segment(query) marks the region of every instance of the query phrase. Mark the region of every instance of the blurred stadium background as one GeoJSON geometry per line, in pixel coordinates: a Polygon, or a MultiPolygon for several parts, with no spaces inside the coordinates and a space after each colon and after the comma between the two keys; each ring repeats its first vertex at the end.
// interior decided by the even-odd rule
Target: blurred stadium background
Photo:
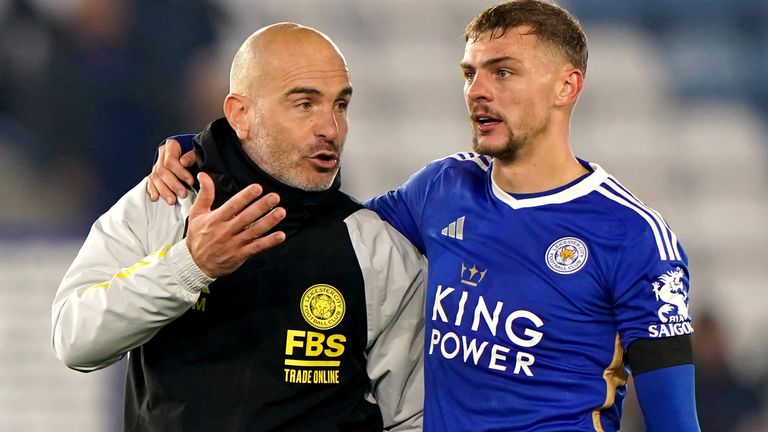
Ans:
{"type": "MultiPolygon", "coordinates": [[[[123,372],[119,365],[87,375],[69,371],[52,356],[49,344],[50,305],[59,282],[94,219],[150,170],[154,146],[168,134],[197,131],[221,112],[231,57],[244,38],[257,28],[277,21],[295,21],[321,29],[337,42],[351,66],[355,94],[343,171],[344,190],[361,199],[397,186],[428,161],[470,147],[458,62],[463,54],[462,30],[468,21],[492,1],[436,0],[350,1],[338,0],[0,0],[0,225],[0,431],[102,432],[119,430],[123,372]]],[[[682,241],[690,257],[698,375],[697,395],[703,431],[767,431],[768,305],[763,294],[768,286],[768,169],[768,85],[768,3],[764,0],[570,0],[561,2],[582,19],[591,42],[586,88],[573,120],[573,143],[578,156],[600,163],[649,204],[662,212],[682,241]]],[[[629,398],[623,431],[640,431],[638,409],[629,398]]]]}

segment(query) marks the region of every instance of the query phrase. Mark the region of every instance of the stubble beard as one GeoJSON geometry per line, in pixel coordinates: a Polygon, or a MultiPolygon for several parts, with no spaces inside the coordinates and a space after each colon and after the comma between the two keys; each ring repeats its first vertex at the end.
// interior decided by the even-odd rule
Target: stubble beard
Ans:
{"type": "MultiPolygon", "coordinates": [[[[303,173],[300,165],[304,158],[293,160],[294,152],[284,152],[279,149],[293,149],[297,147],[284,138],[263,127],[259,127],[253,139],[242,144],[246,153],[259,168],[280,182],[288,186],[306,191],[317,192],[329,189],[332,185],[338,171],[338,163],[336,168],[325,171],[329,175],[316,178],[311,178],[303,173]]],[[[339,159],[341,154],[339,151],[339,159]]]]}
{"type": "Polygon", "coordinates": [[[515,135],[505,116],[500,113],[496,112],[486,105],[480,104],[476,108],[470,110],[470,121],[472,121],[473,113],[478,109],[488,112],[500,119],[501,123],[507,130],[509,134],[507,141],[503,147],[498,149],[486,148],[480,145],[477,128],[472,127],[472,148],[475,153],[491,157],[498,160],[512,162],[516,160],[518,156],[519,150],[523,143],[519,137],[515,135]]]}
{"type": "Polygon", "coordinates": [[[519,151],[523,144],[523,142],[513,134],[512,130],[507,126],[509,133],[509,137],[503,147],[496,149],[484,148],[480,145],[477,131],[473,129],[473,136],[472,145],[473,151],[479,154],[491,157],[500,161],[509,162],[513,162],[517,159],[519,151]]]}
{"type": "Polygon", "coordinates": [[[491,157],[498,160],[503,161],[511,162],[516,160],[519,148],[519,146],[511,137],[503,148],[496,150],[490,150],[481,148],[479,144],[476,134],[473,138],[473,151],[479,154],[491,157]]]}
{"type": "Polygon", "coordinates": [[[505,163],[517,161],[520,156],[520,152],[528,143],[532,142],[538,137],[546,132],[547,128],[545,123],[525,133],[521,133],[515,134],[504,118],[503,123],[509,132],[509,136],[506,142],[501,148],[497,149],[484,148],[480,145],[477,131],[473,128],[473,138],[472,145],[473,151],[479,154],[488,156],[505,163]]]}

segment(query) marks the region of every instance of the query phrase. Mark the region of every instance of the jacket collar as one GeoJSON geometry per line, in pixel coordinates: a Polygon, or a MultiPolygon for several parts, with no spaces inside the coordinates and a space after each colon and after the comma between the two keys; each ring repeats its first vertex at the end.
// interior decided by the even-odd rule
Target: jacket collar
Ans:
{"type": "MultiPolygon", "coordinates": [[[[280,197],[280,206],[286,209],[286,217],[276,229],[293,230],[309,219],[326,212],[338,200],[341,176],[337,175],[329,189],[317,192],[303,190],[286,185],[265,172],[248,157],[234,131],[225,118],[220,118],[210,124],[194,138],[198,169],[209,174],[214,181],[216,193],[213,204],[213,209],[218,207],[250,184],[257,183],[262,186],[265,194],[275,191],[280,197]]],[[[195,184],[195,189],[199,191],[199,184],[195,184]]]]}

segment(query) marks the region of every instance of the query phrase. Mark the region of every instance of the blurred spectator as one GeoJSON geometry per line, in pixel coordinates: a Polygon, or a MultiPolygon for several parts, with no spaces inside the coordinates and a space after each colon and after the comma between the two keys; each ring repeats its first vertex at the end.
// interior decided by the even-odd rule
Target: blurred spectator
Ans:
{"type": "Polygon", "coordinates": [[[47,119],[41,117],[43,102],[48,96],[45,84],[53,37],[53,23],[43,14],[39,12],[29,0],[8,0],[0,8],[0,201],[7,203],[0,219],[0,234],[6,237],[16,235],[27,227],[35,227],[35,232],[45,232],[47,227],[57,226],[79,220],[80,194],[85,183],[79,180],[83,176],[69,176],[65,186],[59,175],[59,167],[65,166],[46,164],[48,157],[40,132],[47,119]]]}
{"type": "Polygon", "coordinates": [[[31,124],[40,105],[40,98],[45,96],[40,84],[45,75],[45,68],[49,53],[51,34],[51,23],[27,0],[7,0],[0,9],[0,115],[15,122],[31,124]]]}
{"type": "MultiPolygon", "coordinates": [[[[16,194],[31,197],[58,217],[51,220],[54,225],[67,226],[94,219],[148,171],[153,147],[170,131],[196,129],[202,125],[183,123],[189,116],[185,108],[198,101],[187,94],[188,75],[201,75],[193,69],[203,63],[190,61],[215,42],[214,25],[221,15],[208,0],[79,0],[61,22],[47,18],[28,0],[11,0],[0,12],[0,116],[14,119],[14,129],[24,130],[29,138],[24,144],[7,138],[5,145],[15,146],[10,152],[19,153],[46,186],[43,191],[34,189],[16,194]]],[[[17,220],[14,225],[24,224],[24,220],[17,220]]]]}
{"type": "Polygon", "coordinates": [[[767,430],[767,428],[758,426],[758,420],[755,416],[759,413],[761,402],[760,386],[755,382],[746,382],[733,371],[728,358],[729,349],[726,337],[717,318],[710,312],[699,312],[695,318],[694,349],[696,368],[696,378],[697,408],[702,430],[709,432],[755,432],[767,430]]]}
{"type": "Polygon", "coordinates": [[[102,212],[147,172],[152,148],[168,130],[180,130],[178,107],[186,106],[182,96],[184,66],[194,52],[213,40],[211,14],[207,13],[204,0],[179,2],[174,0],[153,1],[97,0],[83,0],[74,18],[55,40],[55,47],[49,64],[48,99],[46,117],[49,121],[43,132],[48,151],[58,162],[75,157],[81,166],[72,165],[73,170],[89,167],[93,170],[93,181],[98,187],[88,201],[93,205],[86,218],[102,212]]]}

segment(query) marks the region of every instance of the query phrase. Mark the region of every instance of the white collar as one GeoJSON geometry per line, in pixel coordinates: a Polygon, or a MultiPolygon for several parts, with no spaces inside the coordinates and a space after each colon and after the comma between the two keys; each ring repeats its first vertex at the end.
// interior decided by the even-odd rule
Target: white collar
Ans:
{"type": "MultiPolygon", "coordinates": [[[[586,195],[593,191],[608,178],[607,172],[597,164],[589,163],[590,167],[594,170],[588,176],[577,183],[565,189],[552,194],[528,198],[516,198],[501,189],[496,183],[491,176],[492,191],[497,198],[514,209],[535,207],[552,204],[560,204],[565,203],[586,195]]],[[[488,170],[490,175],[492,170],[488,170]]]]}

